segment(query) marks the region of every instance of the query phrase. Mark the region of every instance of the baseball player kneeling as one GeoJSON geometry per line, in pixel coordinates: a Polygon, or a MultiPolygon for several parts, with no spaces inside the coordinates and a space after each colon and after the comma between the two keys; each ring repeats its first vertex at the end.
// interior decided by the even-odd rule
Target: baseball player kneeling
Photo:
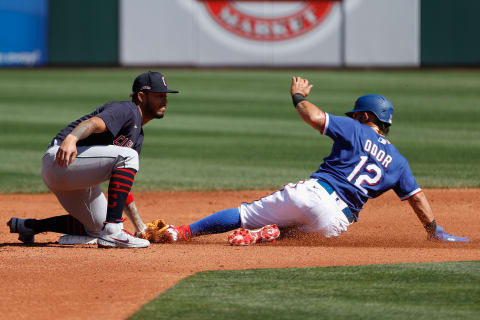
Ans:
{"type": "MultiPolygon", "coordinates": [[[[160,73],[149,71],[138,76],[133,82],[131,101],[110,102],[90,113],[71,123],[57,134],[50,143],[43,158],[42,175],[45,184],[56,196],[62,206],[70,214],[44,219],[22,219],[14,217],[7,223],[12,233],[19,233],[19,240],[28,243],[34,241],[34,234],[50,231],[66,234],[59,239],[60,244],[95,243],[104,248],[117,247],[125,248],[146,247],[150,244],[148,240],[135,237],[123,229],[122,214],[125,204],[129,205],[133,200],[127,200],[139,167],[139,157],[144,139],[143,126],[153,119],[163,118],[166,111],[167,93],[179,93],[168,89],[164,76],[160,73]],[[105,181],[109,181],[107,201],[101,189],[101,184],[105,181]]],[[[134,220],[137,225],[141,223],[134,220]]]]}
{"type": "Polygon", "coordinates": [[[293,184],[288,184],[282,189],[257,201],[242,204],[238,207],[217,212],[192,224],[176,227],[170,226],[163,230],[161,239],[167,242],[174,242],[205,234],[221,233],[240,228],[228,236],[229,242],[233,245],[248,245],[260,242],[271,241],[279,237],[281,228],[295,228],[304,232],[318,232],[327,237],[336,237],[347,230],[348,226],[358,220],[360,211],[368,199],[377,197],[391,189],[403,200],[407,200],[424,226],[430,240],[452,242],[469,242],[469,239],[448,234],[436,222],[427,198],[418,185],[406,160],[386,137],[392,122],[394,109],[389,100],[379,95],[365,95],[356,100],[353,110],[346,112],[347,117],[331,115],[320,109],[306,99],[312,87],[306,78],[294,77],[291,84],[291,93],[294,106],[302,119],[320,133],[329,137],[334,141],[331,153],[309,179],[293,184]]]}

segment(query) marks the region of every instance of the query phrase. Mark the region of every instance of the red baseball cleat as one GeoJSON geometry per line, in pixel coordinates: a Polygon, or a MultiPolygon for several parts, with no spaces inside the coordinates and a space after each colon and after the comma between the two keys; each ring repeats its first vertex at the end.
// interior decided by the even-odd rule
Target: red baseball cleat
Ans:
{"type": "Polygon", "coordinates": [[[273,224],[274,225],[267,225],[259,229],[254,230],[250,230],[243,228],[236,230],[228,236],[228,240],[231,245],[240,246],[246,246],[261,242],[272,242],[280,236],[280,231],[277,225],[273,224]]]}

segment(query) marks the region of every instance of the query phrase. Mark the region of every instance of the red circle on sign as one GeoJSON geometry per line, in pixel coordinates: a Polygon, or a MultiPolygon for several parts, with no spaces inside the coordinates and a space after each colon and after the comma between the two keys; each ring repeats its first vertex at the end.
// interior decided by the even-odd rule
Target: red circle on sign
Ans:
{"type": "Polygon", "coordinates": [[[260,18],[244,13],[234,6],[231,1],[205,0],[204,3],[209,13],[218,24],[229,31],[239,36],[253,40],[266,41],[278,41],[290,39],[304,34],[312,30],[316,27],[326,18],[332,7],[332,2],[328,1],[305,1],[301,9],[294,13],[287,16],[272,18],[260,18]]]}

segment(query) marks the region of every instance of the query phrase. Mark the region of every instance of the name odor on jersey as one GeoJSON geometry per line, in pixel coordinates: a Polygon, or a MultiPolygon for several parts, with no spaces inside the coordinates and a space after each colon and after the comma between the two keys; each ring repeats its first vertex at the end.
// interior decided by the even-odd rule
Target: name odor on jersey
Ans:
{"type": "MultiPolygon", "coordinates": [[[[370,154],[385,168],[389,166],[393,159],[390,155],[386,154],[384,150],[379,150],[378,146],[370,140],[368,138],[365,142],[364,147],[364,151],[370,154]]],[[[379,142],[383,144],[388,144],[387,140],[383,139],[384,138],[379,138],[379,142]]]]}

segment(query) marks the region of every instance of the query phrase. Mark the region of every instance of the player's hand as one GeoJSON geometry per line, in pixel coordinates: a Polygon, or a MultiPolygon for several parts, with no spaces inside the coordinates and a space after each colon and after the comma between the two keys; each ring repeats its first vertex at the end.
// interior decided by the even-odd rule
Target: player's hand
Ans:
{"type": "Polygon", "coordinates": [[[313,85],[310,85],[308,80],[300,77],[292,77],[291,91],[291,95],[298,93],[302,94],[305,98],[308,96],[313,85]]]}
{"type": "Polygon", "coordinates": [[[69,165],[73,163],[77,155],[77,151],[76,144],[77,141],[75,137],[68,135],[62,143],[57,152],[56,157],[56,161],[59,167],[63,167],[68,168],[69,165]]]}
{"type": "Polygon", "coordinates": [[[428,239],[432,241],[449,242],[469,242],[472,241],[468,238],[457,236],[452,235],[445,232],[443,227],[437,225],[437,227],[434,234],[429,235],[428,239]]]}

